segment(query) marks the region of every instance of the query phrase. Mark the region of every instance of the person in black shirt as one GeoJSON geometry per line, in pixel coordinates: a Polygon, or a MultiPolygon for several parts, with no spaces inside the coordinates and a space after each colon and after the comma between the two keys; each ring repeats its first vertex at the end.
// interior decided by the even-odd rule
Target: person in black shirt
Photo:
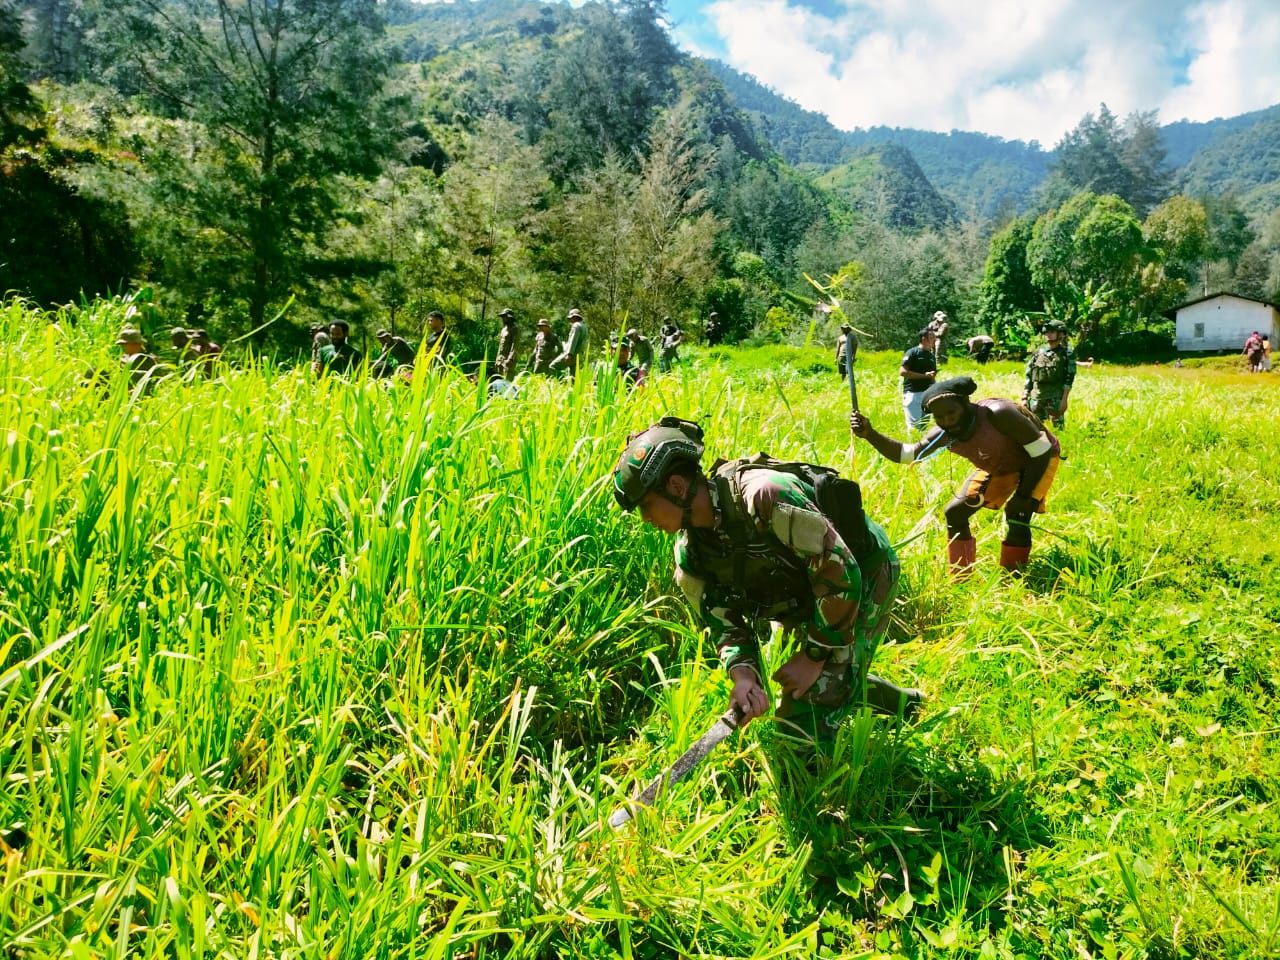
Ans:
{"type": "Polygon", "coordinates": [[[923,393],[936,381],[937,365],[933,350],[935,343],[935,334],[933,328],[925,327],[918,332],[918,345],[907,350],[902,359],[900,373],[903,383],[903,405],[907,429],[923,429],[926,424],[926,415],[922,406],[923,393]]]}

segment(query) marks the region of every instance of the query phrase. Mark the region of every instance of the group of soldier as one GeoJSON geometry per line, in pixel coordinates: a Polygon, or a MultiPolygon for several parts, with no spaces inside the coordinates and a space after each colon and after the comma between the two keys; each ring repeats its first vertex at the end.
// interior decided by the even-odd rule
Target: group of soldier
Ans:
{"type": "MultiPolygon", "coordinates": [[[[211,340],[206,329],[175,327],[169,332],[179,375],[201,375],[207,378],[213,376],[222,352],[221,346],[211,340]]],[[[149,384],[175,372],[173,368],[166,364],[150,349],[141,331],[132,325],[121,329],[115,344],[121,351],[120,361],[123,368],[127,371],[132,385],[149,384]]],[[[96,371],[90,371],[90,379],[99,379],[96,371]]]]}
{"type": "MultiPolygon", "coordinates": [[[[551,320],[543,316],[537,320],[526,364],[523,355],[524,338],[514,310],[506,307],[499,312],[500,325],[490,376],[491,383],[512,384],[522,370],[535,375],[574,377],[590,359],[590,329],[581,311],[575,307],[567,312],[568,329],[563,339],[557,334],[551,320]]],[[[612,363],[631,382],[644,382],[656,362],[660,371],[668,371],[679,360],[678,349],[684,337],[679,325],[670,316],[664,318],[656,344],[633,325],[622,337],[612,336],[607,343],[612,363]]],[[[450,361],[449,336],[442,313],[433,310],[428,317],[428,332],[418,350],[408,340],[383,328],[375,335],[382,350],[369,367],[372,376],[411,379],[414,366],[424,361],[440,366],[450,361]]],[[[358,368],[364,355],[349,342],[349,328],[345,321],[336,321],[325,327],[313,327],[312,363],[314,372],[343,374],[358,368]]],[[[718,330],[716,313],[712,313],[704,329],[718,330]]]]}

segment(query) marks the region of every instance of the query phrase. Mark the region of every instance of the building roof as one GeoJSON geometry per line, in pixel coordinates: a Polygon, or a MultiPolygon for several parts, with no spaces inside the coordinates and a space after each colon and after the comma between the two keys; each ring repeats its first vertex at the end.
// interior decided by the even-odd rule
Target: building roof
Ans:
{"type": "Polygon", "coordinates": [[[1205,295],[1179,304],[1166,311],[1166,315],[1203,302],[1223,297],[1229,297],[1265,305],[1280,310],[1280,304],[1267,301],[1228,291],[1219,291],[1214,293],[1205,295]]]}

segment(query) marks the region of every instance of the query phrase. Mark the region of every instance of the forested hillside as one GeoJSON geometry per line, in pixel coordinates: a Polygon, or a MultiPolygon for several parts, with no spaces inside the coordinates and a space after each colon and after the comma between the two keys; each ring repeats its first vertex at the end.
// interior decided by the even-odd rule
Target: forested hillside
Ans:
{"type": "Polygon", "coordinates": [[[1265,299],[1280,291],[1274,114],[1176,128],[1178,151],[1205,143],[1179,170],[1155,115],[1088,114],[1052,151],[979,134],[880,128],[846,133],[720,64],[685,55],[670,42],[661,0],[569,5],[510,0],[433,4],[363,0],[283,0],[277,9],[182,0],[0,0],[0,66],[9,82],[0,103],[0,285],[48,304],[145,287],[151,300],[148,334],[177,322],[213,327],[245,347],[297,350],[309,325],[344,318],[367,340],[380,325],[417,335],[431,309],[446,315],[459,359],[476,360],[492,349],[498,309],[512,307],[527,331],[541,315],[561,323],[571,307],[589,316],[596,339],[634,325],[651,332],[669,316],[693,330],[714,309],[729,341],[833,340],[841,314],[813,310],[818,298],[834,298],[870,345],[901,346],[935,309],[951,313],[955,334],[990,330],[1016,351],[1046,311],[1069,321],[1078,336],[1099,339],[1166,323],[1162,315],[1190,289],[1223,288],[1265,299]]]}

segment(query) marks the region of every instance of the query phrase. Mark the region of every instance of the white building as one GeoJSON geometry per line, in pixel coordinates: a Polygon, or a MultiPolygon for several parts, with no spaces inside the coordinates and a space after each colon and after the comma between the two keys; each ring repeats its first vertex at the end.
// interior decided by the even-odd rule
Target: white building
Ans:
{"type": "Polygon", "coordinates": [[[1228,293],[1218,293],[1185,303],[1175,308],[1175,346],[1179,352],[1241,351],[1247,338],[1254,330],[1269,336],[1275,345],[1280,337],[1280,309],[1274,304],[1228,293]]]}

